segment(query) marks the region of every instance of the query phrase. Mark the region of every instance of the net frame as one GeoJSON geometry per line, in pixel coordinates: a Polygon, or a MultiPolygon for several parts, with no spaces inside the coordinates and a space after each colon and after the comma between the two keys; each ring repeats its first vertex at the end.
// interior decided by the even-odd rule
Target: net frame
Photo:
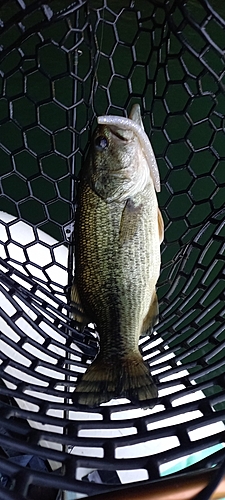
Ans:
{"type": "Polygon", "coordinates": [[[169,464],[186,467],[181,459],[188,455],[195,461],[187,470],[209,468],[220,463],[223,457],[224,423],[224,201],[223,107],[224,49],[219,35],[224,28],[224,12],[207,1],[186,3],[174,1],[126,2],[124,6],[107,2],[62,2],[26,1],[16,0],[8,9],[8,2],[2,1],[1,104],[1,258],[1,383],[0,491],[4,498],[32,498],[39,487],[44,495],[56,495],[61,491],[88,495],[109,490],[114,487],[109,478],[104,484],[89,482],[87,475],[89,470],[116,471],[122,483],[159,480],[169,464]],[[166,227],[165,243],[162,249],[162,271],[159,283],[160,322],[153,336],[142,341],[141,349],[158,383],[159,397],[154,411],[132,406],[127,402],[82,412],[71,407],[69,396],[77,378],[97,352],[97,336],[95,329],[89,328],[81,335],[70,321],[68,299],[73,273],[73,224],[76,201],[77,174],[97,115],[108,113],[124,114],[135,101],[140,103],[145,126],[156,154],[162,179],[162,193],[158,196],[166,227]],[[22,466],[21,456],[37,457],[39,463],[22,466]]]}

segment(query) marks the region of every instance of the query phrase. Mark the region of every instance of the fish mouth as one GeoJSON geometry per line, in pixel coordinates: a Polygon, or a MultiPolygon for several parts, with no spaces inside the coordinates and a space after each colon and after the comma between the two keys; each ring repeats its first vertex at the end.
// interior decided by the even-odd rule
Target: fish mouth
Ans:
{"type": "Polygon", "coordinates": [[[117,127],[116,132],[118,136],[118,129],[119,131],[119,136],[120,140],[124,140],[124,137],[127,137],[127,134],[121,136],[121,128],[127,132],[132,130],[134,134],[138,137],[143,153],[146,157],[150,172],[156,191],[160,192],[160,178],[158,168],[153,150],[150,142],[148,137],[145,132],[142,122],[140,112],[140,108],[137,104],[132,108],[129,119],[124,117],[111,115],[99,116],[97,119],[99,125],[105,125],[109,127],[117,127]]]}
{"type": "Polygon", "coordinates": [[[133,131],[129,130],[120,129],[117,127],[113,125],[111,125],[110,124],[109,129],[113,137],[122,141],[126,143],[130,142],[133,138],[134,136],[133,131]]]}

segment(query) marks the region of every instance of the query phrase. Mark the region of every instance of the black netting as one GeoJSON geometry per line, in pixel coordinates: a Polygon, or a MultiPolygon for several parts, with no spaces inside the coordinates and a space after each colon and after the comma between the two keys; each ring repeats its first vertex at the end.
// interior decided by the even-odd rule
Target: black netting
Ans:
{"type": "Polygon", "coordinates": [[[225,440],[224,313],[224,209],[225,187],[224,121],[225,107],[224,48],[225,7],[220,0],[165,1],[159,0],[118,1],[102,0],[83,1],[3,0],[0,9],[0,44],[1,52],[0,75],[0,191],[0,268],[0,349],[0,498],[59,500],[63,491],[67,500],[108,490],[127,483],[152,481],[180,469],[197,470],[218,465],[224,457],[223,446],[225,440]],[[162,268],[158,290],[160,302],[160,321],[153,335],[142,340],[141,348],[158,385],[159,397],[153,410],[133,406],[125,400],[89,411],[76,409],[69,398],[77,379],[97,352],[97,333],[90,327],[80,334],[70,322],[69,294],[73,272],[73,225],[77,177],[96,117],[103,114],[125,115],[134,103],[140,103],[145,128],[151,139],[162,179],[162,190],[158,197],[166,228],[162,252],[162,268]]]}

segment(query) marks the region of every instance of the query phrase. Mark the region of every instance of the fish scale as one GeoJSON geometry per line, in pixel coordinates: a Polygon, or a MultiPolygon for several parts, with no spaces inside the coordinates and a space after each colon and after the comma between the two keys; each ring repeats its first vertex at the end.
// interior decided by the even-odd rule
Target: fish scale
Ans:
{"type": "MultiPolygon", "coordinates": [[[[157,390],[147,366],[144,362],[138,348],[139,337],[153,326],[157,312],[157,303],[155,287],[160,271],[160,246],[158,206],[153,180],[150,174],[146,174],[147,163],[138,140],[134,134],[128,139],[118,139],[119,131],[116,136],[105,126],[99,126],[94,136],[88,159],[81,172],[75,235],[76,239],[75,252],[76,270],[72,297],[76,303],[79,297],[80,309],[84,311],[87,321],[96,323],[100,341],[100,353],[78,383],[73,396],[74,403],[95,406],[116,397],[127,397],[132,401],[156,398],[157,390]],[[126,178],[133,169],[134,183],[137,167],[141,159],[140,176],[143,168],[146,181],[144,187],[135,193],[135,185],[132,186],[132,178],[128,179],[133,195],[113,200],[113,193],[122,193],[126,178]],[[107,138],[108,152],[111,163],[107,163],[107,154],[101,155],[101,149],[98,143],[105,145],[101,137],[107,138]],[[117,175],[110,185],[110,166],[115,173],[113,164],[116,160],[117,175]],[[108,182],[103,185],[98,181],[106,178],[104,167],[108,176],[108,182]],[[132,158],[139,147],[137,158],[132,158]],[[120,178],[120,163],[122,172],[120,178]]],[[[141,185],[138,178],[137,186],[141,185]]]]}
{"type": "MultiPolygon", "coordinates": [[[[91,308],[90,315],[99,326],[99,331],[102,335],[102,349],[104,349],[104,340],[112,329],[118,328],[126,334],[125,343],[128,349],[131,343],[132,348],[136,347],[144,317],[148,311],[153,280],[154,284],[159,273],[160,257],[158,252],[153,254],[152,249],[153,232],[158,230],[156,226],[151,232],[149,226],[145,224],[148,213],[152,210],[152,202],[151,197],[154,193],[150,184],[142,194],[142,198],[144,202],[143,216],[132,242],[128,239],[125,243],[120,244],[119,237],[120,222],[122,209],[119,203],[107,205],[87,186],[83,188],[81,202],[83,207],[82,224],[80,231],[80,244],[78,248],[81,263],[80,270],[77,274],[77,282],[82,303],[86,304],[85,311],[91,308]],[[91,200],[92,212],[90,215],[88,204],[91,200]]],[[[114,338],[111,334],[110,341],[112,344],[114,338]]],[[[121,346],[117,345],[118,352],[121,346]]]]}

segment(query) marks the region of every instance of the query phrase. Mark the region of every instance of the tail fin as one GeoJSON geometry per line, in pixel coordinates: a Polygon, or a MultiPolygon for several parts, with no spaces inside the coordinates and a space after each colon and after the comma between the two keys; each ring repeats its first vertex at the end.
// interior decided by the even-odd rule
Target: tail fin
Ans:
{"type": "MultiPolygon", "coordinates": [[[[157,388],[150,373],[141,356],[140,353],[132,353],[123,358],[118,358],[113,361],[104,361],[99,354],[95,360],[82,377],[81,381],[79,382],[73,395],[74,404],[82,405],[86,405],[90,407],[95,407],[112,399],[123,397],[127,398],[134,403],[151,399],[157,397],[158,393],[157,388]]],[[[155,405],[148,402],[147,406],[150,408],[155,405]]]]}

